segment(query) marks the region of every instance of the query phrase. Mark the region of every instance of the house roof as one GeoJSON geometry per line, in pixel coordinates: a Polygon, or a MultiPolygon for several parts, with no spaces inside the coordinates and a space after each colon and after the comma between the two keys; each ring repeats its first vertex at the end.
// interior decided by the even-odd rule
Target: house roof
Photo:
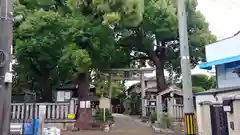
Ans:
{"type": "Polygon", "coordinates": [[[196,96],[201,95],[209,95],[223,93],[229,92],[240,91],[240,86],[235,86],[237,87],[232,87],[220,88],[212,89],[202,92],[197,93],[193,94],[196,96]]]}
{"type": "Polygon", "coordinates": [[[177,85],[172,85],[167,89],[165,90],[160,92],[159,94],[162,95],[169,93],[173,93],[172,92],[178,95],[181,95],[182,97],[183,93],[182,89],[176,86],[177,85]]]}
{"type": "MultiPolygon", "coordinates": [[[[170,86],[169,87],[169,88],[161,92],[162,94],[171,93],[169,92],[174,92],[179,95],[183,95],[182,89],[176,86],[177,85],[172,85],[170,86]]],[[[155,86],[151,87],[146,88],[146,91],[151,92],[157,92],[157,87],[155,86]]],[[[135,84],[129,87],[127,90],[129,92],[139,85],[141,84],[139,83],[137,84],[135,84]]]]}
{"type": "MultiPolygon", "coordinates": [[[[140,87],[141,83],[140,80],[139,82],[135,82],[137,83],[131,85],[127,90],[127,91],[131,91],[132,89],[136,87],[140,87]]],[[[145,77],[144,80],[147,81],[156,81],[156,76],[152,77],[145,77]]],[[[150,88],[153,89],[153,88],[154,87],[150,88]]]]}

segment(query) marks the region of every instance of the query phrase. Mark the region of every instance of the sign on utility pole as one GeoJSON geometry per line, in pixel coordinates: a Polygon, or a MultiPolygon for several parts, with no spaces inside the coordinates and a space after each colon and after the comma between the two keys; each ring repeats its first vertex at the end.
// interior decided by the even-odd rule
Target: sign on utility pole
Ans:
{"type": "Polygon", "coordinates": [[[12,10],[13,7],[12,0],[0,0],[0,31],[1,29],[0,36],[0,122],[0,135],[9,135],[10,133],[10,124],[11,104],[11,93],[12,75],[9,71],[11,59],[11,56],[12,36],[13,15],[12,10]]]}
{"type": "Polygon", "coordinates": [[[187,22],[186,15],[185,2],[187,1],[183,0],[177,0],[178,4],[178,12],[179,28],[180,46],[181,64],[182,78],[184,98],[184,120],[185,126],[184,131],[185,129],[185,135],[196,135],[196,122],[194,112],[193,102],[192,87],[191,72],[190,63],[189,50],[188,41],[187,22]]]}

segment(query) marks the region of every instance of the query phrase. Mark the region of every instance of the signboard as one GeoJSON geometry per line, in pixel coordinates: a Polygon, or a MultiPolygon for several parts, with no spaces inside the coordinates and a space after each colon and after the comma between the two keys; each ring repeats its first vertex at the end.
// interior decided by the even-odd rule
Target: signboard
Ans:
{"type": "Polygon", "coordinates": [[[24,132],[23,134],[26,135],[37,135],[38,133],[39,124],[39,120],[33,120],[32,122],[26,123],[22,124],[24,123],[11,123],[10,126],[10,134],[13,135],[22,135],[22,133],[24,128],[24,132]]]}
{"type": "Polygon", "coordinates": [[[10,126],[10,133],[13,134],[22,134],[22,129],[23,131],[22,124],[23,123],[11,123],[10,126]]]}
{"type": "Polygon", "coordinates": [[[80,108],[85,108],[86,106],[85,101],[80,101],[80,108]]]}
{"type": "Polygon", "coordinates": [[[65,98],[65,92],[63,91],[58,91],[57,94],[57,101],[59,102],[63,102],[65,98]]]}
{"type": "Polygon", "coordinates": [[[5,74],[4,82],[7,83],[12,83],[12,79],[13,77],[12,73],[8,72],[5,74]]]}
{"type": "Polygon", "coordinates": [[[150,101],[150,106],[156,106],[156,105],[155,101],[150,101]]]}
{"type": "Polygon", "coordinates": [[[100,101],[99,107],[102,108],[109,108],[110,110],[110,99],[108,98],[101,98],[100,101]]]}
{"type": "Polygon", "coordinates": [[[91,108],[91,101],[86,101],[86,108],[91,108]]]}
{"type": "Polygon", "coordinates": [[[68,91],[64,93],[64,100],[70,100],[71,98],[71,93],[72,92],[68,91]]]}
{"type": "Polygon", "coordinates": [[[229,106],[223,106],[223,110],[226,112],[230,112],[231,111],[231,107],[229,106]]]}
{"type": "Polygon", "coordinates": [[[91,108],[91,101],[80,101],[80,108],[91,108]]]}

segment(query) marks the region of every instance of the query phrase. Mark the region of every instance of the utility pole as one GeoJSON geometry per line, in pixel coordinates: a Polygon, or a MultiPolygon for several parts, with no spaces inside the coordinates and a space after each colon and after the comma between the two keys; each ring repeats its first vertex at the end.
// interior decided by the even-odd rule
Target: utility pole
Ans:
{"type": "Polygon", "coordinates": [[[12,38],[13,12],[12,14],[13,5],[12,0],[0,0],[0,32],[1,30],[0,37],[0,122],[0,135],[9,135],[10,133],[10,124],[11,104],[11,89],[12,77],[11,73],[9,73],[10,64],[12,55],[11,54],[12,38]]]}
{"type": "Polygon", "coordinates": [[[112,97],[112,75],[113,74],[109,73],[108,78],[108,89],[110,102],[110,106],[109,110],[112,114],[112,101],[111,103],[112,97]]]}
{"type": "Polygon", "coordinates": [[[178,4],[178,12],[179,28],[180,46],[181,64],[182,78],[184,98],[184,111],[185,135],[196,135],[196,122],[195,117],[193,104],[192,85],[191,74],[190,61],[189,52],[188,39],[187,24],[186,11],[185,7],[186,1],[184,0],[177,0],[178,4]]]}
{"type": "Polygon", "coordinates": [[[141,81],[140,79],[141,87],[141,102],[142,116],[145,117],[146,117],[146,113],[145,98],[145,83],[144,72],[142,72],[140,73],[140,77],[141,81]]]}

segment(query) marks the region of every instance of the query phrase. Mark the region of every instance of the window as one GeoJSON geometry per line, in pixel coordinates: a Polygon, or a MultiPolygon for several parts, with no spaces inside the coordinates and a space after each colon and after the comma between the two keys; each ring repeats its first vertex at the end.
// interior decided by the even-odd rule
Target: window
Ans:
{"type": "Polygon", "coordinates": [[[233,72],[233,73],[237,74],[240,79],[240,67],[238,67],[234,69],[233,72]]]}
{"type": "Polygon", "coordinates": [[[239,78],[237,74],[235,73],[233,73],[237,71],[238,70],[234,70],[239,67],[238,64],[239,63],[233,62],[231,63],[225,64],[226,66],[225,65],[226,75],[226,79],[238,79],[239,78]]]}

